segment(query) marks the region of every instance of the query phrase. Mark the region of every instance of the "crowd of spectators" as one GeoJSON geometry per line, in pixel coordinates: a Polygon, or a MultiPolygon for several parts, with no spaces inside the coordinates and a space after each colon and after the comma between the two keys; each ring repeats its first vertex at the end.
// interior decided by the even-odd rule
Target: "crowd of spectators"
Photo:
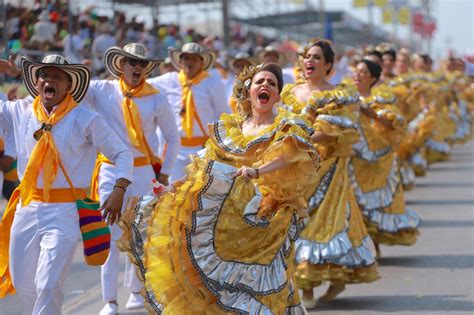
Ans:
{"type": "MultiPolygon", "coordinates": [[[[115,11],[112,17],[99,15],[93,6],[80,12],[72,12],[72,18],[70,22],[67,5],[58,0],[50,0],[46,6],[42,6],[41,1],[37,0],[33,6],[23,7],[7,5],[7,22],[2,26],[7,28],[7,49],[0,46],[0,52],[5,51],[1,57],[5,58],[6,53],[17,55],[28,55],[39,58],[46,53],[57,52],[63,54],[72,62],[84,62],[91,65],[94,74],[99,74],[103,71],[102,56],[107,49],[112,46],[121,46],[130,42],[139,42],[145,44],[153,56],[166,57],[168,47],[179,48],[185,43],[193,41],[204,44],[207,48],[222,52],[225,46],[221,38],[215,37],[209,38],[193,29],[183,29],[176,25],[166,25],[158,24],[153,27],[147,27],[140,17],[127,18],[124,12],[115,11]]],[[[239,51],[244,51],[252,54],[255,47],[263,47],[271,41],[260,34],[246,31],[245,34],[238,25],[232,28],[231,41],[227,53],[234,54],[239,51]]],[[[3,30],[0,30],[0,35],[3,36],[3,30]]],[[[3,37],[0,43],[5,43],[3,37]]]]}

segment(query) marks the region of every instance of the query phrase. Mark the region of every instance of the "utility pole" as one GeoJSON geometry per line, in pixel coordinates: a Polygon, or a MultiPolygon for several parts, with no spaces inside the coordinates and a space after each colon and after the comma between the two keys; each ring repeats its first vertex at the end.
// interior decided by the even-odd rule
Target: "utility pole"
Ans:
{"type": "Polygon", "coordinates": [[[368,13],[368,43],[371,44],[373,40],[373,25],[374,21],[373,14],[373,7],[374,5],[372,0],[369,0],[367,5],[368,13]]]}
{"type": "Polygon", "coordinates": [[[393,34],[393,41],[396,45],[397,50],[400,47],[398,39],[399,39],[398,34],[398,8],[397,6],[393,6],[392,8],[392,12],[393,34]]]}
{"type": "Polygon", "coordinates": [[[230,36],[229,17],[229,5],[228,0],[221,0],[222,7],[222,11],[223,31],[223,35],[225,47],[228,48],[230,44],[230,36]]]}
{"type": "Polygon", "coordinates": [[[4,0],[1,0],[1,13],[3,28],[3,40],[5,47],[5,51],[8,57],[9,52],[8,45],[8,38],[7,21],[6,6],[4,0]]]}
{"type": "Polygon", "coordinates": [[[68,14],[68,24],[69,40],[70,42],[69,43],[71,50],[72,53],[75,57],[75,53],[74,40],[74,26],[72,9],[72,5],[70,1],[67,2],[68,14]]]}
{"type": "MultiPolygon", "coordinates": [[[[429,0],[424,0],[423,3],[424,8],[425,12],[425,16],[431,18],[431,1],[429,0]]],[[[427,43],[427,50],[428,54],[431,54],[432,44],[432,35],[430,34],[426,41],[427,43]]]]}
{"type": "Polygon", "coordinates": [[[325,18],[326,20],[325,13],[324,4],[324,0],[319,0],[319,17],[321,26],[321,30],[322,34],[321,33],[321,38],[324,38],[326,33],[326,27],[325,18]]]}

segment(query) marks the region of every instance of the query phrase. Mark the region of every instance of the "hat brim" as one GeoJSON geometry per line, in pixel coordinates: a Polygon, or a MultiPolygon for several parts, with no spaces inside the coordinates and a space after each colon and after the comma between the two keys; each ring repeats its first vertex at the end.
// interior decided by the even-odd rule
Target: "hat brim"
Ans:
{"type": "Polygon", "coordinates": [[[106,68],[112,76],[118,79],[122,75],[123,71],[121,64],[121,60],[124,58],[128,58],[142,60],[150,62],[145,69],[145,76],[148,77],[156,66],[160,64],[163,60],[159,59],[155,59],[145,58],[129,53],[118,47],[111,47],[105,52],[104,59],[104,63],[106,68]]]}
{"type": "Polygon", "coordinates": [[[60,64],[36,62],[26,57],[22,57],[22,74],[23,80],[28,91],[33,97],[37,97],[40,92],[36,89],[37,73],[42,67],[55,67],[67,73],[71,79],[71,87],[70,89],[73,100],[78,104],[83,99],[87,91],[90,81],[90,71],[85,65],[79,64],[60,64]]]}
{"type": "Polygon", "coordinates": [[[203,69],[206,71],[212,68],[216,60],[216,56],[213,52],[209,51],[204,51],[199,53],[191,52],[183,52],[173,48],[168,48],[169,56],[173,65],[174,65],[176,69],[181,69],[181,66],[179,62],[181,54],[185,53],[188,54],[193,54],[198,55],[203,58],[203,69]]]}
{"type": "Polygon", "coordinates": [[[237,58],[230,56],[229,55],[226,59],[226,64],[228,68],[229,69],[233,72],[235,73],[236,71],[234,64],[236,61],[243,60],[248,62],[249,64],[250,62],[250,66],[256,66],[258,63],[258,61],[254,58],[253,57],[237,58]]]}
{"type": "Polygon", "coordinates": [[[279,57],[278,58],[277,64],[281,66],[283,66],[285,61],[285,58],[284,53],[276,50],[268,51],[263,50],[257,53],[257,57],[259,61],[263,60],[264,55],[268,53],[272,53],[273,52],[278,53],[279,57]]]}

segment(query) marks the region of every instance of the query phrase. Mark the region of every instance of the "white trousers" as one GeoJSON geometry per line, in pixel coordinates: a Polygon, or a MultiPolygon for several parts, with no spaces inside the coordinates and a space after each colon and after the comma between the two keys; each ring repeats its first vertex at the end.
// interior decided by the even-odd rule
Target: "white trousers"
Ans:
{"type": "Polygon", "coordinates": [[[190,162],[190,155],[192,155],[204,148],[202,146],[192,147],[187,147],[181,146],[176,160],[174,164],[173,171],[171,172],[170,179],[170,183],[180,179],[186,174],[185,169],[186,171],[186,167],[190,162]]]}
{"type": "Polygon", "coordinates": [[[62,289],[64,281],[72,263],[74,254],[80,234],[79,219],[75,203],[52,203],[32,202],[25,207],[18,205],[11,229],[9,265],[14,287],[21,298],[25,314],[42,315],[53,315],[60,314],[64,296],[62,289]]]}
{"type": "MultiPolygon", "coordinates": [[[[102,296],[104,301],[113,301],[117,300],[118,288],[119,259],[119,251],[116,245],[116,241],[120,239],[122,231],[118,225],[110,226],[111,238],[110,254],[106,262],[101,268],[102,296]]],[[[133,182],[128,188],[124,200],[123,211],[128,198],[134,196],[142,196],[152,190],[152,180],[155,176],[151,166],[146,166],[142,167],[135,167],[133,173],[133,182]]],[[[101,167],[99,175],[99,193],[101,205],[105,201],[112,191],[116,180],[115,167],[112,165],[104,163],[101,167]]],[[[126,264],[124,276],[124,281],[123,285],[132,292],[140,292],[142,285],[136,274],[135,269],[126,254],[126,264]]]]}

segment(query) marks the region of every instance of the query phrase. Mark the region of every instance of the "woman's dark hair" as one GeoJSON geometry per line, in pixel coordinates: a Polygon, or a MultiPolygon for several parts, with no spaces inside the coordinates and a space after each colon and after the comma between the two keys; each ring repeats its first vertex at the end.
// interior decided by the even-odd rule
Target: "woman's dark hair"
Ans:
{"type": "Polygon", "coordinates": [[[423,54],[419,56],[424,60],[422,61],[426,64],[432,64],[433,62],[433,61],[429,55],[427,54],[423,54]]]}
{"type": "Polygon", "coordinates": [[[256,74],[263,71],[267,71],[273,74],[274,74],[277,79],[277,81],[279,93],[281,93],[284,84],[283,80],[283,76],[281,67],[278,64],[274,63],[267,63],[263,65],[262,65],[259,70],[254,74],[256,74]]]}
{"type": "Polygon", "coordinates": [[[381,55],[383,56],[384,55],[390,55],[393,59],[394,61],[396,58],[396,54],[395,50],[389,49],[390,50],[383,51],[381,55]]]}
{"type": "Polygon", "coordinates": [[[334,64],[334,60],[335,54],[333,49],[329,41],[325,40],[319,40],[307,46],[307,48],[304,53],[305,55],[310,48],[315,46],[320,47],[323,52],[324,60],[325,58],[325,63],[330,63],[331,67],[326,71],[326,75],[328,75],[331,71],[334,64]]]}
{"type": "Polygon", "coordinates": [[[365,55],[370,56],[374,56],[378,57],[379,60],[382,61],[382,53],[376,50],[372,50],[370,51],[365,55]]]}
{"type": "Polygon", "coordinates": [[[363,59],[359,62],[366,64],[367,67],[372,77],[376,78],[376,79],[371,85],[371,87],[378,81],[381,75],[382,69],[378,64],[372,61],[365,59],[363,59]]]}

